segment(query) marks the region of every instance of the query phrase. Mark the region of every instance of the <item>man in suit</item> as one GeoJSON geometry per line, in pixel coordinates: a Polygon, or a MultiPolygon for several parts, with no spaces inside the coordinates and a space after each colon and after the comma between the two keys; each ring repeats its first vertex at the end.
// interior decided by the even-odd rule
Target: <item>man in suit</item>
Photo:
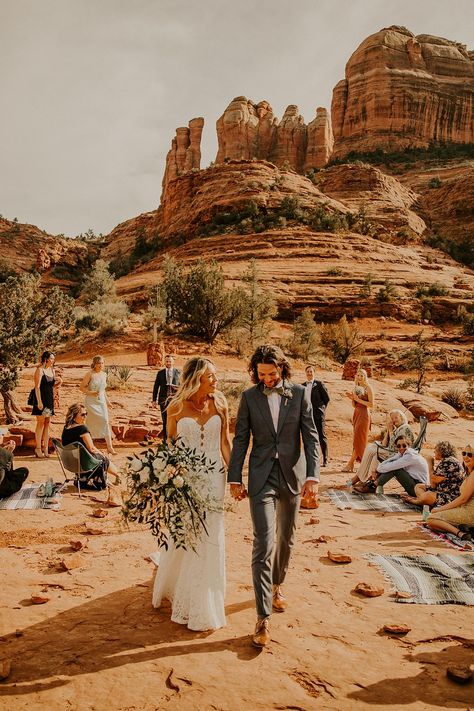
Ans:
{"type": "Polygon", "coordinates": [[[153,404],[155,407],[157,402],[161,411],[163,426],[163,439],[166,440],[167,436],[167,408],[169,401],[178,389],[180,373],[178,369],[173,367],[174,359],[170,354],[165,357],[165,367],[157,372],[153,390],[153,404]]]}
{"type": "Polygon", "coordinates": [[[304,387],[290,382],[290,364],[279,347],[270,345],[258,347],[250,360],[249,369],[254,386],[244,391],[240,401],[228,474],[231,495],[236,501],[249,496],[254,533],[252,560],[252,570],[257,612],[257,620],[253,641],[254,646],[263,647],[270,643],[269,620],[272,611],[283,612],[288,605],[281,589],[288,567],[295,534],[296,522],[301,496],[316,496],[319,478],[318,436],[312,417],[311,406],[304,387]],[[249,463],[248,494],[242,482],[242,470],[250,439],[252,434],[252,447],[249,463]],[[302,437],[306,465],[305,472],[298,465],[302,437]]]}
{"type": "Polygon", "coordinates": [[[323,460],[322,467],[327,466],[328,460],[328,446],[325,428],[325,413],[326,407],[330,400],[328,390],[322,381],[315,379],[315,372],[312,365],[308,365],[305,369],[306,377],[306,382],[302,384],[306,387],[313,409],[313,417],[316,428],[318,432],[319,441],[323,460]]]}

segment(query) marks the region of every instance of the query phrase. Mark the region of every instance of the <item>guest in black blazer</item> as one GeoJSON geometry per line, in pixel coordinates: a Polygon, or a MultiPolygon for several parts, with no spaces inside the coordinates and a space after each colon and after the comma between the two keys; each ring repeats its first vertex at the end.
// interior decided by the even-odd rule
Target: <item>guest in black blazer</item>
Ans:
{"type": "Polygon", "coordinates": [[[312,365],[308,365],[305,369],[306,377],[306,382],[302,384],[308,389],[313,410],[313,417],[316,428],[318,432],[323,461],[321,466],[326,466],[328,462],[328,446],[325,428],[325,413],[326,407],[330,399],[328,391],[326,387],[322,381],[315,379],[315,372],[312,365]]]}
{"type": "Polygon", "coordinates": [[[153,391],[153,404],[158,403],[161,411],[163,426],[163,439],[166,440],[167,436],[167,408],[169,401],[173,396],[177,390],[179,385],[180,371],[172,366],[174,361],[173,356],[169,355],[165,357],[165,367],[158,371],[155,381],[153,391]]]}

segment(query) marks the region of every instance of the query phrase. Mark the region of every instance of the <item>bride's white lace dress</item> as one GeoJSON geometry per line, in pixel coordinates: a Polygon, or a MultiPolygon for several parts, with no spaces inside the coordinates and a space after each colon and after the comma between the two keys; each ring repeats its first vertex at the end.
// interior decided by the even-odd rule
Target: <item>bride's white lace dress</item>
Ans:
{"type": "MultiPolygon", "coordinates": [[[[171,621],[186,625],[191,630],[201,630],[216,629],[226,624],[224,608],[225,586],[225,548],[223,511],[207,512],[206,525],[208,536],[204,531],[196,547],[196,551],[177,549],[170,543],[168,549],[161,554],[159,566],[155,580],[153,594],[153,607],[160,607],[163,598],[169,599],[172,606],[171,621]]],[[[183,417],[177,421],[177,434],[185,444],[205,454],[208,460],[216,463],[208,480],[208,488],[205,494],[209,494],[213,501],[223,502],[225,491],[225,476],[222,470],[220,447],[221,433],[221,418],[217,415],[212,415],[202,427],[191,417],[183,417]]]]}

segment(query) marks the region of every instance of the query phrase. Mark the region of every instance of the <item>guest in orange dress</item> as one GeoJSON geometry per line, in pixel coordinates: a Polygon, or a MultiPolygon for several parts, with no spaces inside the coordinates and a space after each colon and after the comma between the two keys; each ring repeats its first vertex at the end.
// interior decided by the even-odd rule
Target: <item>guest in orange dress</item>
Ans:
{"type": "Polygon", "coordinates": [[[368,441],[368,437],[371,424],[370,410],[373,406],[374,398],[372,389],[368,382],[367,373],[364,369],[359,369],[355,377],[355,385],[353,391],[347,391],[346,395],[352,402],[354,409],[352,420],[353,428],[353,450],[350,459],[345,467],[342,471],[347,472],[353,472],[354,468],[355,462],[361,461],[368,441]]]}

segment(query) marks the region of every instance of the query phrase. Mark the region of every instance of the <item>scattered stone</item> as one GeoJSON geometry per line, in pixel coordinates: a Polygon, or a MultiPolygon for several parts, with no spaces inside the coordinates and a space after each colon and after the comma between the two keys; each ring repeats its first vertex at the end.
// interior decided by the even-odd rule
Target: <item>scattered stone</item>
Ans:
{"type": "Polygon", "coordinates": [[[397,590],[391,595],[397,599],[408,599],[412,598],[412,594],[408,592],[403,591],[399,591],[397,590]]]}
{"type": "Polygon", "coordinates": [[[406,635],[407,633],[411,631],[411,628],[405,625],[389,624],[383,626],[383,630],[389,634],[393,635],[402,636],[406,635]]]}
{"type": "Polygon", "coordinates": [[[70,546],[74,551],[79,551],[83,549],[85,544],[81,541],[77,540],[72,540],[68,542],[70,546]]]}
{"type": "Polygon", "coordinates": [[[320,521],[318,518],[312,517],[306,523],[305,525],[315,525],[320,523],[320,521]]]}
{"type": "Polygon", "coordinates": [[[340,564],[345,564],[350,563],[352,562],[352,558],[348,555],[347,554],[339,553],[328,551],[327,553],[327,557],[333,562],[340,564]]]}
{"type": "Polygon", "coordinates": [[[105,530],[90,527],[86,524],[84,524],[85,528],[84,532],[88,535],[101,535],[105,534],[105,530]]]}
{"type": "Polygon", "coordinates": [[[67,571],[75,569],[81,567],[84,563],[82,556],[78,554],[72,554],[66,558],[60,560],[60,565],[63,569],[67,571]]]}
{"type": "Polygon", "coordinates": [[[166,683],[167,688],[171,689],[177,692],[181,691],[180,690],[180,687],[172,680],[172,676],[174,672],[175,671],[172,667],[168,675],[165,683],[166,683]]]}
{"type": "Polygon", "coordinates": [[[31,595],[30,599],[32,604],[37,605],[44,604],[50,601],[50,598],[37,595],[31,595]]]}
{"type": "Polygon", "coordinates": [[[0,659],[0,680],[4,680],[7,679],[10,674],[11,670],[11,660],[7,658],[3,658],[5,659],[0,659]]]}
{"type": "Polygon", "coordinates": [[[366,597],[375,597],[383,595],[385,589],[383,588],[376,587],[364,582],[359,582],[355,587],[353,591],[366,597]]]}
{"type": "Polygon", "coordinates": [[[108,515],[108,511],[104,509],[100,508],[97,508],[99,509],[95,509],[92,513],[92,516],[96,518],[103,518],[107,516],[108,515]]]}
{"type": "Polygon", "coordinates": [[[317,543],[326,543],[330,541],[331,539],[331,538],[325,535],[322,535],[315,539],[317,543]]]}
{"type": "Polygon", "coordinates": [[[456,665],[452,665],[447,667],[446,673],[449,679],[459,684],[467,684],[472,680],[473,676],[473,671],[467,666],[456,665]]]}

